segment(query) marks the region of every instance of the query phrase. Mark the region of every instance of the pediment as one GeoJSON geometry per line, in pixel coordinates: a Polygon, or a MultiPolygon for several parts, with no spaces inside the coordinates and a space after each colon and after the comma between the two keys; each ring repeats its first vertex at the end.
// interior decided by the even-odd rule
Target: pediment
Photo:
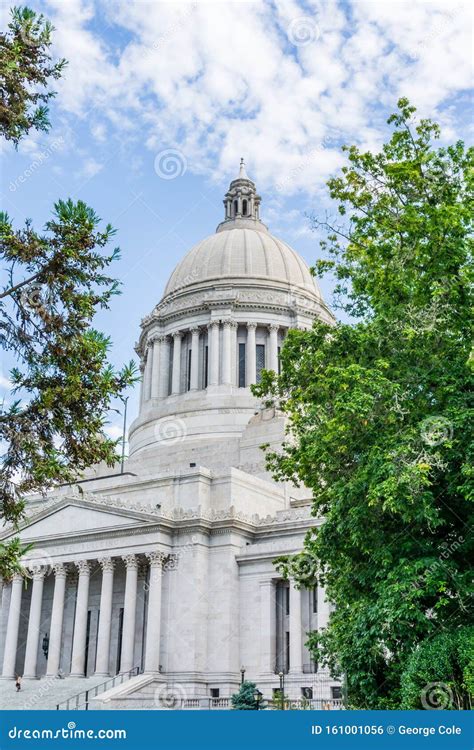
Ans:
{"type": "Polygon", "coordinates": [[[57,507],[50,508],[46,511],[38,514],[29,520],[27,519],[19,534],[22,542],[27,542],[40,539],[68,537],[89,533],[102,532],[127,527],[140,526],[147,522],[147,519],[140,518],[140,514],[120,508],[91,507],[91,503],[69,502],[62,503],[57,507]]]}

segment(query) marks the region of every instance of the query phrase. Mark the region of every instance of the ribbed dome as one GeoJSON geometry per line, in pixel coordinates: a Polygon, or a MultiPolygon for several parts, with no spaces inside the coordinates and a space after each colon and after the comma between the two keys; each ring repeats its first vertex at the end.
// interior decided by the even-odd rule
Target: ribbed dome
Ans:
{"type": "MultiPolygon", "coordinates": [[[[238,226],[238,220],[221,226],[216,233],[204,239],[192,248],[174,270],[165,289],[164,296],[205,281],[218,280],[222,281],[239,279],[256,284],[263,279],[305,289],[307,292],[321,296],[304,260],[287,244],[271,235],[261,222],[252,222],[255,226],[238,226]]],[[[251,224],[242,220],[243,224],[251,224]]]]}

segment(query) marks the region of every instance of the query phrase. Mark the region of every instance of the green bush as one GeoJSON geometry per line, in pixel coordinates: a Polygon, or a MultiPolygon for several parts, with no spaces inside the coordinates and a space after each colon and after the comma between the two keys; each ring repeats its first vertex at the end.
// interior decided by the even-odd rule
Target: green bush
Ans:
{"type": "Polygon", "coordinates": [[[409,658],[401,679],[401,709],[431,709],[468,710],[472,708],[474,689],[474,627],[470,626],[440,633],[433,638],[423,641],[409,658]]]}

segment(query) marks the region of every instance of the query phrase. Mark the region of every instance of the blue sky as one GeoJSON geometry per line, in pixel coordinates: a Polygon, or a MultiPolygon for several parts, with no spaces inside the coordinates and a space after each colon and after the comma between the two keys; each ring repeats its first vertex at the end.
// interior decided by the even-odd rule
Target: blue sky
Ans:
{"type": "MultiPolygon", "coordinates": [[[[324,182],[343,165],[342,142],[377,150],[386,135],[385,121],[401,95],[409,96],[422,116],[432,116],[442,124],[444,141],[472,136],[471,63],[472,18],[468,4],[440,2],[299,2],[157,2],[153,0],[33,0],[28,4],[54,21],[55,53],[70,60],[63,79],[57,84],[58,96],[51,108],[51,132],[27,137],[16,153],[10,145],[3,146],[1,182],[2,204],[18,226],[29,216],[38,229],[48,220],[55,200],[68,197],[84,200],[117,229],[116,243],[123,253],[113,273],[123,282],[122,293],[95,323],[113,339],[111,359],[116,366],[133,357],[141,319],[154,307],[175,264],[198,240],[213,232],[223,215],[222,198],[230,180],[236,175],[241,155],[262,196],[262,217],[273,233],[290,243],[311,264],[319,253],[317,238],[310,232],[305,211],[323,216],[331,208],[324,182]]],[[[11,361],[4,357],[0,377],[5,389],[11,361]]],[[[118,437],[120,419],[112,412],[110,433],[118,437]]],[[[327,301],[331,300],[331,279],[320,284],[327,301]]],[[[130,417],[136,416],[136,394],[131,394],[130,417]]],[[[3,5],[3,24],[9,5],[3,5]]]]}

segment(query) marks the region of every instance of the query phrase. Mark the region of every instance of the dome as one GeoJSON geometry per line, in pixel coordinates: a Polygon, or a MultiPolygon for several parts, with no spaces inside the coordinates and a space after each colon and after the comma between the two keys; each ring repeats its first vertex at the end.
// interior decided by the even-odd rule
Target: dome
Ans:
{"type": "Polygon", "coordinates": [[[245,282],[258,284],[263,280],[284,284],[291,287],[295,286],[320,295],[306,263],[289,245],[270,234],[260,221],[261,227],[238,226],[238,219],[233,224],[197,243],[178,264],[172,274],[165,289],[164,296],[175,293],[193,285],[214,280],[226,281],[245,280],[245,282]]]}

